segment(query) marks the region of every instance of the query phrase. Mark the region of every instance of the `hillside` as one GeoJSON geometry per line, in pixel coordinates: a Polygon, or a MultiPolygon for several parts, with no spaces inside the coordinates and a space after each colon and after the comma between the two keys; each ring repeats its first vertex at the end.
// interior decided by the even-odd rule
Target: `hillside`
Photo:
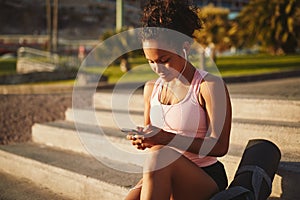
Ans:
{"type": "MultiPolygon", "coordinates": [[[[59,36],[66,39],[98,39],[103,32],[108,29],[114,29],[115,25],[115,1],[101,0],[59,0],[58,22],[59,36]]],[[[38,35],[47,33],[47,21],[45,0],[0,0],[0,35],[17,34],[33,34],[38,35]]],[[[140,4],[139,1],[131,0],[125,0],[125,25],[135,27],[139,25],[140,4]]]]}

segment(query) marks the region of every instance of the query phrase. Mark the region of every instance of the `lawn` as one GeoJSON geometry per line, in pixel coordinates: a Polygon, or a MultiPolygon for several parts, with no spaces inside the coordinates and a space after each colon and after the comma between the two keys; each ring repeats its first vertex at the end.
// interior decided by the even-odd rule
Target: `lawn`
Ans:
{"type": "MultiPolygon", "coordinates": [[[[300,55],[289,55],[275,56],[260,54],[256,55],[248,55],[230,56],[218,57],[216,63],[209,62],[205,70],[215,74],[220,74],[224,77],[231,76],[235,76],[250,75],[267,73],[285,71],[291,70],[300,69],[300,55]]],[[[118,65],[112,65],[108,67],[92,66],[79,69],[86,71],[99,74],[101,73],[108,77],[110,83],[114,83],[119,81],[126,82],[143,82],[157,77],[157,75],[151,70],[144,57],[140,55],[140,57],[131,58],[129,59],[132,69],[129,73],[123,73],[118,65]]],[[[16,73],[16,59],[0,59],[0,75],[16,73]]],[[[196,65],[198,65],[197,61],[192,62],[196,65]]]]}
{"type": "Polygon", "coordinates": [[[256,74],[285,71],[289,70],[300,69],[300,55],[273,56],[269,55],[249,55],[247,56],[239,56],[223,57],[217,58],[216,63],[220,72],[222,76],[236,76],[256,74]]]}
{"type": "MultiPolygon", "coordinates": [[[[300,55],[284,55],[280,56],[262,55],[260,54],[258,55],[234,56],[218,57],[216,63],[212,63],[208,61],[206,70],[214,74],[220,75],[224,77],[233,76],[253,75],[258,74],[277,72],[293,70],[300,69],[300,55]]],[[[154,72],[153,73],[146,61],[143,57],[137,57],[139,58],[130,59],[132,69],[130,73],[122,73],[118,65],[114,65],[110,66],[105,69],[100,67],[90,67],[86,68],[87,71],[95,73],[102,73],[109,77],[109,82],[113,83],[119,81],[127,82],[130,81],[143,81],[152,79],[157,77],[154,72]]],[[[195,66],[197,65],[197,61],[194,61],[195,66]]]]}
{"type": "Polygon", "coordinates": [[[16,59],[14,58],[10,58],[8,59],[0,59],[0,75],[15,74],[16,72],[16,59]]]}

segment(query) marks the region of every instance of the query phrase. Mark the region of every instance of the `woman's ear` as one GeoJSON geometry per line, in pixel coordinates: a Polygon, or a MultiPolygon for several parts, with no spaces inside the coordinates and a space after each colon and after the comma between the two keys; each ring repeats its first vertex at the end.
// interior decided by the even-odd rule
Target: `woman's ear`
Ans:
{"type": "Polygon", "coordinates": [[[190,42],[186,41],[185,41],[182,46],[182,49],[184,49],[187,56],[188,55],[189,55],[190,50],[191,46],[190,42]]]}

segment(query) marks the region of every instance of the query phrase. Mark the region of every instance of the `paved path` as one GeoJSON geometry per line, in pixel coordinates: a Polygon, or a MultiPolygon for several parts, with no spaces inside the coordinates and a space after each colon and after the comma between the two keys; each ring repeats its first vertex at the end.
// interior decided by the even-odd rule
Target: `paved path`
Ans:
{"type": "Polygon", "coordinates": [[[296,100],[300,100],[300,77],[297,77],[293,78],[289,78],[270,80],[254,82],[242,83],[232,83],[228,84],[229,91],[232,96],[239,96],[257,98],[262,98],[283,99],[296,100]]]}
{"type": "MultiPolygon", "coordinates": [[[[229,92],[233,96],[240,96],[256,98],[264,98],[281,99],[300,100],[300,75],[299,77],[287,78],[269,80],[253,82],[239,83],[228,83],[229,92]]],[[[48,84],[44,85],[0,85],[0,94],[28,94],[37,93],[41,94],[46,93],[71,93],[73,89],[72,85],[54,84],[48,84]]]]}

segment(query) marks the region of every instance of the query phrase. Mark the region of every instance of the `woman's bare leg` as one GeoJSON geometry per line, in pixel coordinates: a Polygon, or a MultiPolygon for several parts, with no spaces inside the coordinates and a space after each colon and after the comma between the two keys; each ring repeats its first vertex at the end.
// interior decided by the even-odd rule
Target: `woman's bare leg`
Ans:
{"type": "Polygon", "coordinates": [[[173,199],[178,200],[187,200],[185,199],[194,200],[209,199],[212,195],[219,191],[217,185],[212,178],[208,175],[200,168],[183,156],[176,151],[170,148],[164,148],[160,146],[150,148],[152,152],[146,163],[144,172],[143,177],[143,185],[141,193],[141,199],[144,200],[158,200],[156,199],[165,200],[173,199]]]}
{"type": "Polygon", "coordinates": [[[135,187],[130,190],[125,199],[126,200],[140,200],[141,188],[141,186],[143,182],[142,178],[136,185],[135,187]]]}

